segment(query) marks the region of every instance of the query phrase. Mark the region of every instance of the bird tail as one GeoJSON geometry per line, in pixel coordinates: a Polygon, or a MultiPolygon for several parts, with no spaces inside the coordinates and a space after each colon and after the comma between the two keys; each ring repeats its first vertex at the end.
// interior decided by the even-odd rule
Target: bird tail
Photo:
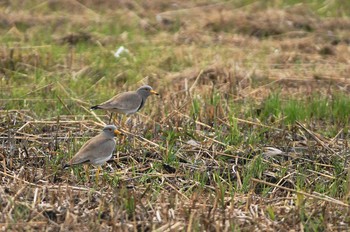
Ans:
{"type": "Polygon", "coordinates": [[[66,169],[70,167],[70,166],[72,166],[67,163],[63,165],[62,168],[62,169],[66,169]]]}
{"type": "Polygon", "coordinates": [[[101,109],[99,105],[95,105],[95,106],[90,107],[91,110],[101,109]]]}

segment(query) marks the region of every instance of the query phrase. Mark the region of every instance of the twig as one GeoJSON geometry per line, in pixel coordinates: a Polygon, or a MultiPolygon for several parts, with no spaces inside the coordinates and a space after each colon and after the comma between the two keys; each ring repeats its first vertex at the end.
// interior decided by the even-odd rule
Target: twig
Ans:
{"type": "Polygon", "coordinates": [[[330,144],[334,144],[339,135],[343,132],[344,129],[342,127],[337,134],[330,140],[330,144]]]}
{"type": "Polygon", "coordinates": [[[142,140],[162,150],[166,150],[167,149],[162,146],[143,137],[139,135],[137,135],[128,131],[126,131],[122,129],[119,129],[124,133],[130,135],[138,139],[139,141],[142,140]]]}
{"type": "MultiPolygon", "coordinates": [[[[69,189],[77,191],[85,191],[92,192],[92,191],[100,195],[102,195],[102,193],[93,189],[80,187],[74,186],[65,185],[60,186],[56,185],[45,185],[45,186],[37,184],[32,183],[20,178],[11,175],[4,172],[0,171],[0,174],[2,174],[11,178],[17,180],[21,181],[26,184],[34,187],[45,188],[49,189],[47,190],[57,189],[61,189],[65,187],[67,189],[69,189]]],[[[26,187],[25,185],[24,187],[26,187]]]]}
{"type": "Polygon", "coordinates": [[[267,84],[260,86],[257,88],[248,93],[249,94],[239,96],[234,99],[234,101],[240,100],[240,99],[248,97],[248,96],[253,94],[260,90],[269,86],[284,79],[285,78],[280,78],[282,79],[278,79],[271,82],[267,84]]]}
{"type": "Polygon", "coordinates": [[[60,95],[56,95],[58,99],[64,107],[69,113],[69,114],[73,115],[73,114],[69,109],[67,106],[59,96],[60,95]]]}
{"type": "Polygon", "coordinates": [[[22,96],[22,98],[24,98],[29,95],[35,92],[40,91],[40,90],[53,85],[53,83],[48,83],[50,84],[47,84],[43,86],[37,88],[33,90],[22,96]]]}
{"type": "Polygon", "coordinates": [[[188,100],[179,107],[178,108],[174,110],[170,113],[164,118],[161,120],[159,124],[161,125],[162,124],[168,119],[170,118],[177,113],[179,113],[179,110],[183,109],[190,101],[190,99],[188,100]]]}
{"type": "MultiPolygon", "coordinates": [[[[263,124],[250,121],[234,117],[232,117],[232,119],[237,120],[239,122],[240,122],[253,125],[262,127],[275,130],[280,131],[284,131],[284,130],[279,128],[268,126],[263,124]]],[[[218,120],[228,126],[231,126],[228,123],[223,120],[219,118],[218,119],[218,120]]]]}
{"type": "Polygon", "coordinates": [[[250,179],[254,182],[261,183],[267,185],[285,190],[291,192],[304,195],[308,197],[332,203],[343,206],[350,207],[350,205],[347,204],[338,200],[331,198],[322,194],[316,193],[316,192],[314,193],[318,195],[315,195],[298,190],[292,189],[282,186],[277,185],[272,183],[257,179],[253,178],[250,179]]]}
{"type": "MultiPolygon", "coordinates": [[[[214,128],[206,124],[196,120],[194,120],[195,123],[199,125],[203,126],[209,129],[213,129],[214,128]]],[[[182,116],[192,120],[194,119],[192,118],[191,117],[180,112],[176,110],[174,111],[176,112],[182,116]]]]}
{"type": "Polygon", "coordinates": [[[188,200],[190,199],[179,190],[167,181],[165,181],[166,186],[167,185],[176,191],[179,195],[183,196],[186,200],[188,200]]]}
{"type": "Polygon", "coordinates": [[[102,126],[104,126],[107,124],[105,123],[95,114],[96,113],[91,110],[89,110],[85,107],[81,105],[79,106],[84,109],[84,110],[92,115],[94,115],[92,116],[101,123],[98,125],[102,126]]]}
{"type": "Polygon", "coordinates": [[[191,87],[189,89],[190,96],[192,96],[194,88],[195,88],[199,80],[199,79],[202,75],[204,71],[203,69],[201,70],[200,71],[191,87]]]}
{"type": "Polygon", "coordinates": [[[28,121],[24,124],[24,125],[17,130],[17,133],[24,129],[24,128],[32,122],[28,121]]]}
{"type": "Polygon", "coordinates": [[[344,157],[339,156],[335,151],[330,148],[329,147],[326,143],[321,140],[315,133],[308,129],[303,125],[300,122],[296,121],[296,124],[307,132],[315,141],[328,151],[338,156],[339,158],[344,159],[344,157]]]}

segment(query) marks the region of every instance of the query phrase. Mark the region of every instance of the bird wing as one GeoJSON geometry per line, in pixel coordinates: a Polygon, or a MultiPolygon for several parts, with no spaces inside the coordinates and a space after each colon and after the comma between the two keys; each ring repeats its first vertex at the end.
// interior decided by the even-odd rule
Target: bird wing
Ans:
{"type": "Polygon", "coordinates": [[[128,92],[122,93],[99,105],[100,109],[114,109],[126,111],[129,110],[134,110],[139,109],[143,101],[141,96],[135,92],[132,91],[128,92]]]}
{"type": "Polygon", "coordinates": [[[109,138],[103,135],[104,134],[100,134],[92,138],[85,143],[71,160],[69,163],[72,165],[83,163],[87,162],[96,157],[98,157],[102,155],[110,155],[113,151],[115,147],[116,143],[114,139],[113,138],[109,138]]]}

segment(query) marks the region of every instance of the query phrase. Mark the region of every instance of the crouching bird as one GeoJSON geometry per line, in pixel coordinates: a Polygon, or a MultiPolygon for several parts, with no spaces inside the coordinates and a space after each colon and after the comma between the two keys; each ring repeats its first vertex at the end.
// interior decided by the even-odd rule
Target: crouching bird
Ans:
{"type": "Polygon", "coordinates": [[[87,141],[73,157],[67,164],[65,164],[63,168],[66,168],[75,165],[88,163],[94,165],[98,166],[98,169],[96,173],[96,179],[98,182],[98,177],[100,170],[100,166],[106,162],[112,157],[116,144],[114,137],[118,135],[124,135],[117,128],[116,126],[112,125],[108,125],[103,128],[101,133],[87,141]]]}

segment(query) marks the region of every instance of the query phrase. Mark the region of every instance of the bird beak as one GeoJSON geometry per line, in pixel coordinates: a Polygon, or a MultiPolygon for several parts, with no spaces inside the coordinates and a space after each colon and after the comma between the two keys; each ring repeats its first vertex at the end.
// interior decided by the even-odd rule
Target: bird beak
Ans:
{"type": "Polygon", "coordinates": [[[159,93],[153,90],[150,90],[150,93],[155,95],[159,95],[159,93]]]}
{"type": "Polygon", "coordinates": [[[124,134],[120,131],[116,129],[114,130],[114,134],[115,136],[122,135],[124,134]]]}

